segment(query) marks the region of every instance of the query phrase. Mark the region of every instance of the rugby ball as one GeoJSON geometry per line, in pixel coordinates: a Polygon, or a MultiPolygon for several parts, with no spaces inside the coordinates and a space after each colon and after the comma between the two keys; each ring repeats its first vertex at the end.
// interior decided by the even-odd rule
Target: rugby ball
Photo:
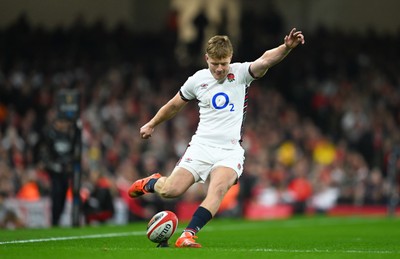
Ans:
{"type": "Polygon", "coordinates": [[[149,240],[155,243],[160,243],[165,241],[169,239],[173,235],[177,228],[178,224],[178,219],[175,213],[171,211],[165,211],[159,212],[152,217],[149,222],[147,226],[147,236],[149,240]]]}

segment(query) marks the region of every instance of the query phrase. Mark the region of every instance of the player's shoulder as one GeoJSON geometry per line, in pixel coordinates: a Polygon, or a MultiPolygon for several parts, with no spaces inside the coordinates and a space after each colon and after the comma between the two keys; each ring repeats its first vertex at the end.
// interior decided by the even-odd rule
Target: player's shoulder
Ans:
{"type": "Polygon", "coordinates": [[[190,76],[187,79],[184,84],[182,89],[187,89],[185,90],[191,89],[195,89],[199,84],[199,82],[204,82],[209,80],[210,76],[212,76],[209,70],[207,69],[200,69],[190,76]]]}
{"type": "Polygon", "coordinates": [[[239,81],[237,82],[247,82],[251,76],[250,72],[250,66],[251,62],[235,62],[237,63],[232,63],[230,66],[230,73],[232,73],[237,77],[239,81]],[[243,80],[245,81],[242,81],[243,80]]]}
{"type": "Polygon", "coordinates": [[[250,66],[251,62],[234,62],[236,63],[231,63],[230,66],[231,70],[235,71],[236,69],[236,71],[246,69],[250,66]]]}
{"type": "Polygon", "coordinates": [[[208,69],[201,69],[197,71],[194,74],[188,78],[187,83],[191,84],[195,84],[200,81],[204,81],[209,79],[212,75],[208,69]]]}
{"type": "Polygon", "coordinates": [[[192,77],[198,78],[203,77],[211,76],[211,74],[208,68],[203,68],[205,69],[201,69],[195,72],[192,77]]]}

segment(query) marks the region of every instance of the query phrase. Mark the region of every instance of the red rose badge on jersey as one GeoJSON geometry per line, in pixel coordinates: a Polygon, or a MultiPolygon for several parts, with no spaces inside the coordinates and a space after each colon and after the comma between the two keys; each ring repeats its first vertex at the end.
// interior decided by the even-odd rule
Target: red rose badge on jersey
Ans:
{"type": "Polygon", "coordinates": [[[227,75],[227,78],[230,83],[231,82],[235,81],[235,77],[234,74],[230,73],[227,75]]]}

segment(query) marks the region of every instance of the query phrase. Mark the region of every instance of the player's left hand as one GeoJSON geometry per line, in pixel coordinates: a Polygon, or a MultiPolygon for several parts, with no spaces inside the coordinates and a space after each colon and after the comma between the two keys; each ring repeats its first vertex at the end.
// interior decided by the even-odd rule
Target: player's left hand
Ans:
{"type": "Polygon", "coordinates": [[[287,48],[292,49],[296,47],[297,47],[298,44],[303,44],[305,43],[304,36],[301,31],[297,31],[296,28],[294,28],[290,31],[289,35],[286,35],[284,39],[284,43],[287,48]]]}

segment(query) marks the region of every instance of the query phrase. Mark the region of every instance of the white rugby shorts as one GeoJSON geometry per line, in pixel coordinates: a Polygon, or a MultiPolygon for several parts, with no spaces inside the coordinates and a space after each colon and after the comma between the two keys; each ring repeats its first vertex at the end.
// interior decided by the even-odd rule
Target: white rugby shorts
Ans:
{"type": "Polygon", "coordinates": [[[239,145],[234,149],[226,149],[199,144],[190,144],[181,158],[178,162],[176,166],[183,168],[191,172],[195,178],[195,182],[205,182],[212,171],[217,167],[222,166],[232,168],[237,174],[239,179],[243,171],[243,166],[245,158],[244,155],[244,149],[239,145]]]}

